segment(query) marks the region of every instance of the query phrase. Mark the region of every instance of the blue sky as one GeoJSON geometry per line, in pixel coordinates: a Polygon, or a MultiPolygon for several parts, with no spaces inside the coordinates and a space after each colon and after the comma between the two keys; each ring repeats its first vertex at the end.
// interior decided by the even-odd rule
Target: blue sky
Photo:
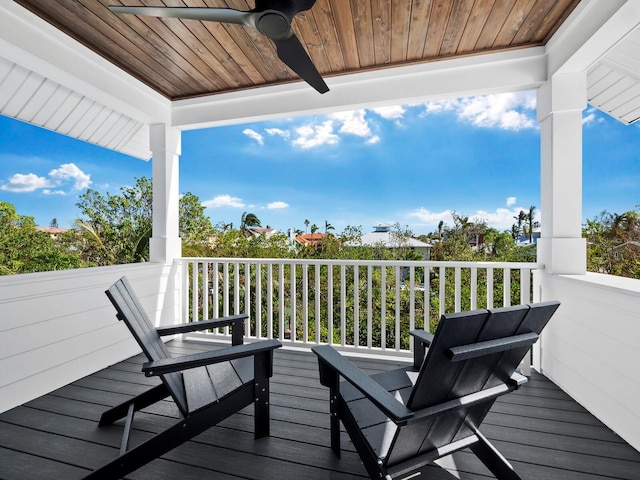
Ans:
{"type": "MultiPolygon", "coordinates": [[[[399,223],[418,234],[434,231],[440,219],[451,225],[452,210],[500,229],[509,229],[519,210],[540,205],[539,128],[535,118],[535,92],[522,92],[420,104],[372,109],[184,132],[180,165],[180,192],[192,192],[201,199],[212,222],[232,223],[237,227],[244,211],[256,214],[263,224],[285,231],[288,227],[305,230],[305,219],[323,229],[326,220],[340,233],[346,226],[361,226],[367,233],[376,222],[399,223]]],[[[120,187],[133,184],[136,177],[151,176],[151,164],[0,116],[0,201],[13,203],[20,214],[34,216],[39,225],[47,226],[55,217],[61,227],[71,227],[79,212],[75,204],[79,195],[88,188],[118,194],[120,187]]],[[[583,218],[592,218],[604,210],[621,213],[640,205],[640,126],[626,126],[591,107],[584,111],[583,218]]]]}

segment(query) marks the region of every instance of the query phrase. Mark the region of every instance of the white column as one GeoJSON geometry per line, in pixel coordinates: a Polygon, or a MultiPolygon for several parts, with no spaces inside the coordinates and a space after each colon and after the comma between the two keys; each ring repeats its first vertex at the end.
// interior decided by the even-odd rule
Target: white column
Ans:
{"type": "Polygon", "coordinates": [[[586,274],[586,241],[582,237],[582,112],[586,106],[586,72],[555,75],[538,90],[537,112],[541,128],[541,237],[538,242],[538,261],[545,263],[545,274],[586,274]]]}
{"type": "Polygon", "coordinates": [[[164,124],[155,124],[150,127],[150,139],[152,155],[153,207],[152,235],[150,242],[150,261],[168,264],[181,256],[181,240],[179,236],[179,157],[181,153],[181,131],[164,124]]]}

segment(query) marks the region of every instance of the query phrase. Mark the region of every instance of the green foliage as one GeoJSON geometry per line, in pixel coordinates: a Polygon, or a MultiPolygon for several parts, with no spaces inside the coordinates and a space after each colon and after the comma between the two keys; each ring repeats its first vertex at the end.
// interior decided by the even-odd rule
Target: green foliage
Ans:
{"type": "Polygon", "coordinates": [[[0,275],[58,270],[82,267],[86,265],[67,244],[56,242],[47,233],[36,230],[33,217],[19,215],[12,204],[0,201],[0,275]]]}
{"type": "Polygon", "coordinates": [[[587,241],[587,269],[590,271],[634,278],[640,278],[640,211],[638,207],[635,209],[619,214],[604,211],[598,216],[593,219],[588,219],[583,226],[583,235],[587,241]]]}
{"type": "Polygon", "coordinates": [[[80,196],[77,204],[82,216],[76,223],[82,233],[82,242],[79,246],[79,254],[86,261],[101,265],[108,265],[140,262],[148,259],[152,222],[152,185],[149,179],[143,177],[136,180],[136,185],[120,188],[120,195],[102,194],[90,188],[80,196]]]}

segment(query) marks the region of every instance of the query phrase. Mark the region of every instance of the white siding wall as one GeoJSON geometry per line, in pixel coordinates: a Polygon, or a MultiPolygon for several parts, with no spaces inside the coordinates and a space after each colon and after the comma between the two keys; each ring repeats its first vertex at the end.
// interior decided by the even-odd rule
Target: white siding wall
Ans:
{"type": "Polygon", "coordinates": [[[116,319],[114,309],[103,291],[124,274],[129,278],[148,313],[157,324],[169,324],[177,320],[179,292],[173,268],[159,264],[142,264],[92,268],[57,272],[48,272],[0,277],[0,412],[21,404],[135,354],[139,352],[139,348],[124,325],[116,319]]]}
{"type": "Polygon", "coordinates": [[[636,280],[591,273],[573,276],[558,276],[536,273],[536,284],[542,300],[560,300],[561,306],[543,333],[541,340],[541,366],[543,373],[634,447],[640,451],[640,377],[637,366],[640,355],[640,280],[636,280]]]}

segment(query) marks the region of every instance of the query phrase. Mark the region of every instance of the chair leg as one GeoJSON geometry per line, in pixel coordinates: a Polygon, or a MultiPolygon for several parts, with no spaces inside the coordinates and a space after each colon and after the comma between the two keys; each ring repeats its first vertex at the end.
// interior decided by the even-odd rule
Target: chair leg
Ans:
{"type": "Polygon", "coordinates": [[[83,480],[112,480],[121,478],[183,443],[188,439],[180,433],[185,429],[186,421],[180,421],[168,429],[156,435],[150,439],[135,447],[94,471],[87,475],[83,480]]]}
{"type": "Polygon", "coordinates": [[[270,409],[269,400],[270,396],[269,389],[269,378],[272,373],[271,365],[272,363],[272,351],[268,351],[254,356],[254,434],[256,439],[270,435],[270,409]]]}
{"type": "Polygon", "coordinates": [[[474,434],[479,438],[477,442],[469,446],[471,450],[495,476],[499,480],[523,480],[515,471],[510,463],[506,459],[477,429],[474,434]]]}
{"type": "Polygon", "coordinates": [[[164,384],[160,384],[127,401],[108,410],[103,413],[99,422],[99,426],[111,424],[120,419],[127,417],[131,405],[134,405],[134,411],[138,411],[159,401],[169,396],[169,392],[164,384]]]}
{"type": "Polygon", "coordinates": [[[330,388],[330,434],[331,448],[338,458],[341,456],[340,427],[340,418],[338,412],[338,401],[336,389],[330,388]]]}

